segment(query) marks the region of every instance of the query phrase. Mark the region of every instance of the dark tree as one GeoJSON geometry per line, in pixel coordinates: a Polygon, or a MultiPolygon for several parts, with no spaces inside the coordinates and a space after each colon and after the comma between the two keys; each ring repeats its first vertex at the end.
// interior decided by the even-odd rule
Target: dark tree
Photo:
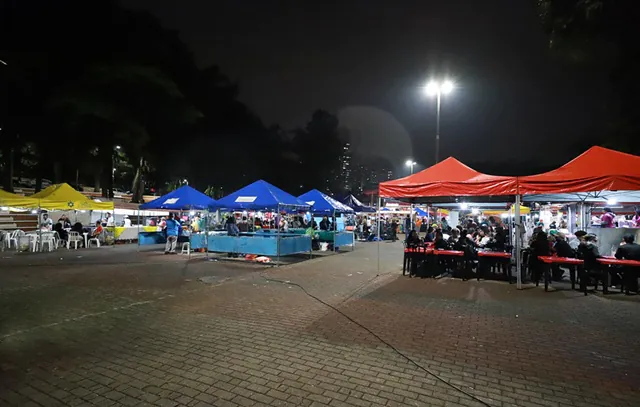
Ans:
{"type": "Polygon", "coordinates": [[[640,83],[637,79],[640,68],[640,46],[638,42],[640,35],[640,3],[635,0],[538,0],[540,15],[549,35],[551,48],[562,54],[572,61],[589,66],[592,70],[599,70],[608,75],[611,96],[608,102],[608,109],[613,121],[609,132],[604,139],[609,146],[640,154],[640,146],[636,141],[640,131],[640,83]]]}

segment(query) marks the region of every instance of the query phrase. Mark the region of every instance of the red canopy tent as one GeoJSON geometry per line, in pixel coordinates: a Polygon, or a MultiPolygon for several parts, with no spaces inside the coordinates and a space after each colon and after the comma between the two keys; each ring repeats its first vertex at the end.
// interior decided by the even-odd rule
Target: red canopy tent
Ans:
{"type": "Polygon", "coordinates": [[[552,171],[536,175],[518,178],[520,194],[551,194],[604,191],[633,191],[640,190],[640,157],[601,147],[594,146],[568,163],[552,171]]]}
{"type": "Polygon", "coordinates": [[[384,182],[379,184],[380,197],[407,198],[469,196],[512,196],[518,193],[516,177],[486,175],[467,166],[453,157],[449,157],[443,161],[415,174],[395,180],[384,182]]]}

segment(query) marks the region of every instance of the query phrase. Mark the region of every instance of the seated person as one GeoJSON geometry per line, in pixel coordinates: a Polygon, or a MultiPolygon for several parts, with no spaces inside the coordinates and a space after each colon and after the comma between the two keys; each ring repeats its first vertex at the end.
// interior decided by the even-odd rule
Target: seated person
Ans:
{"type": "Polygon", "coordinates": [[[427,230],[427,233],[425,237],[425,242],[433,242],[435,237],[435,231],[433,227],[431,226],[429,226],[427,230]]]}
{"type": "Polygon", "coordinates": [[[460,237],[460,229],[455,228],[457,229],[451,229],[451,234],[447,242],[449,242],[448,243],[450,247],[454,247],[457,243],[460,237]]]}
{"type": "Polygon", "coordinates": [[[635,243],[635,239],[633,235],[625,235],[623,239],[624,244],[618,248],[615,254],[616,259],[620,259],[633,260],[640,261],[640,245],[635,243]]]}
{"type": "Polygon", "coordinates": [[[63,224],[61,223],[56,223],[54,226],[53,230],[58,233],[60,240],[65,241],[67,241],[69,235],[67,231],[63,228],[63,224]]]}
{"type": "Polygon", "coordinates": [[[407,236],[405,241],[406,247],[409,247],[414,248],[420,245],[421,243],[420,239],[417,233],[414,228],[407,236]]]}
{"type": "Polygon", "coordinates": [[[434,247],[435,249],[440,250],[445,250],[449,249],[449,245],[446,240],[444,240],[443,234],[441,230],[437,230],[435,234],[434,247]]]}
{"type": "Polygon", "coordinates": [[[558,257],[574,258],[576,254],[572,247],[568,243],[564,234],[560,232],[554,232],[555,239],[554,250],[558,257]]]}
{"type": "Polygon", "coordinates": [[[100,238],[104,230],[102,224],[100,220],[96,221],[96,227],[93,231],[91,235],[91,238],[100,238]]]}
{"type": "MultiPolygon", "coordinates": [[[[633,260],[640,261],[640,246],[633,241],[635,240],[633,235],[626,235],[623,239],[624,244],[617,249],[615,256],[618,259],[633,260]]],[[[638,267],[626,267],[628,268],[623,268],[624,272],[623,276],[625,280],[624,284],[627,294],[631,291],[638,291],[638,267]]]]}
{"type": "Polygon", "coordinates": [[[81,235],[82,235],[84,231],[83,226],[80,222],[76,222],[72,227],[71,230],[72,232],[76,232],[81,235]]]}

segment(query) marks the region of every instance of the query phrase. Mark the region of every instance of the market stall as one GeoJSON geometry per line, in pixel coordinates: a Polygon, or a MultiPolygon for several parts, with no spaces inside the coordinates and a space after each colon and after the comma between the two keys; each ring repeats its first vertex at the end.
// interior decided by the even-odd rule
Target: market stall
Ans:
{"type": "MultiPolygon", "coordinates": [[[[319,242],[328,243],[332,244],[335,250],[342,246],[351,246],[354,250],[355,246],[355,239],[353,231],[346,230],[343,223],[337,221],[339,216],[346,214],[354,214],[354,209],[315,189],[314,189],[298,197],[299,200],[311,206],[311,212],[313,216],[330,216],[333,220],[333,230],[316,232],[317,238],[319,242]]],[[[315,221],[320,224],[320,218],[315,221]]]]}
{"type": "Polygon", "coordinates": [[[244,254],[276,257],[279,263],[280,257],[300,253],[311,253],[311,236],[294,233],[287,233],[278,229],[278,218],[287,213],[294,213],[309,210],[309,205],[301,201],[297,198],[263,180],[259,180],[217,201],[208,208],[212,210],[223,212],[244,211],[261,212],[265,211],[275,213],[276,219],[276,230],[260,230],[256,232],[240,233],[236,235],[229,235],[213,234],[208,236],[208,252],[228,253],[233,255],[244,254]]]}
{"type": "Polygon", "coordinates": [[[554,170],[541,174],[519,178],[519,187],[524,201],[535,203],[562,203],[566,213],[568,227],[571,233],[580,228],[597,236],[600,253],[611,254],[618,246],[624,234],[632,234],[640,239],[640,225],[628,221],[631,216],[616,215],[616,212],[633,211],[633,206],[640,201],[640,157],[601,147],[594,146],[566,164],[554,170]],[[613,213],[614,221],[613,227],[606,227],[601,224],[599,215],[605,211],[613,213]]]}
{"type": "MultiPolygon", "coordinates": [[[[211,205],[215,204],[215,200],[208,196],[187,185],[185,185],[158,198],[139,206],[139,210],[195,211],[194,210],[208,210],[211,205]]],[[[143,226],[138,232],[139,237],[138,239],[139,245],[146,245],[164,243],[166,242],[166,238],[161,227],[157,226],[143,226]]],[[[206,225],[202,230],[190,231],[189,236],[189,245],[191,250],[195,250],[205,248],[207,239],[206,230],[206,225]]]]}
{"type": "MultiPolygon", "coordinates": [[[[515,202],[515,220],[518,224],[520,217],[520,198],[518,194],[518,185],[516,177],[497,176],[483,174],[470,168],[451,156],[445,160],[415,174],[400,179],[379,183],[379,199],[388,197],[408,200],[411,204],[422,203],[427,203],[437,207],[439,203],[456,203],[462,206],[468,202],[477,201],[500,201],[510,203],[515,202]]],[[[445,251],[440,252],[435,251],[442,265],[460,261],[464,261],[463,252],[445,251]]],[[[518,269],[517,276],[519,289],[521,284],[520,262],[518,249],[519,241],[516,239],[514,252],[518,269]]]]}

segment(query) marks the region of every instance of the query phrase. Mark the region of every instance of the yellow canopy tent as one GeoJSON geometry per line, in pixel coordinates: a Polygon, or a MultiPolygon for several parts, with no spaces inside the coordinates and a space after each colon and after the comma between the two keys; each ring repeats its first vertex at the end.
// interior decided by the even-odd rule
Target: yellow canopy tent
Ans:
{"type": "Polygon", "coordinates": [[[105,211],[109,210],[113,211],[114,207],[113,202],[99,202],[86,197],[66,183],[62,183],[53,185],[29,197],[40,200],[40,205],[43,209],[56,210],[100,210],[105,211]]]}
{"type": "Polygon", "coordinates": [[[35,198],[22,196],[2,190],[0,190],[0,207],[26,208],[39,208],[39,199],[35,198]]]}
{"type": "MultiPolygon", "coordinates": [[[[486,216],[499,216],[503,214],[514,214],[515,208],[513,207],[509,210],[483,210],[483,214],[486,216]]],[[[520,207],[520,214],[523,215],[530,214],[531,211],[529,207],[521,206],[520,207]]]]}

